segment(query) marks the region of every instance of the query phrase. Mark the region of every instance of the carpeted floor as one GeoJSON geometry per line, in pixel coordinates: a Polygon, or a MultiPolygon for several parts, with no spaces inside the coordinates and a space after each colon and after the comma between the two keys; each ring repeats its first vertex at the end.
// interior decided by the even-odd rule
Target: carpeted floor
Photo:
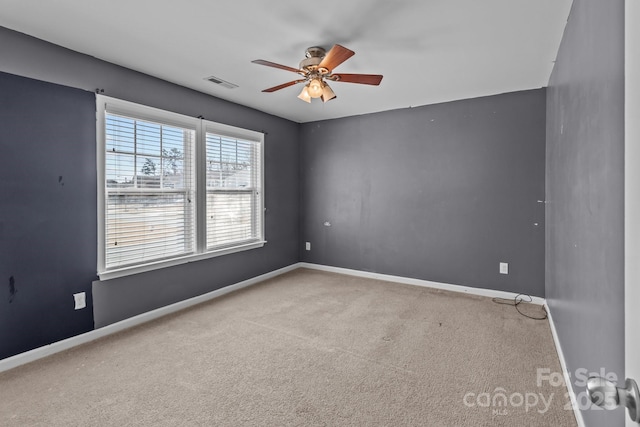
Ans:
{"type": "MultiPolygon", "coordinates": [[[[531,320],[519,315],[512,306],[494,304],[489,298],[301,269],[187,310],[4,373],[0,374],[0,426],[355,426],[577,426],[572,411],[565,408],[568,401],[565,386],[554,387],[547,381],[537,382],[537,368],[561,373],[548,322],[531,320]]],[[[538,306],[526,306],[531,314],[541,314],[538,306]]]]}

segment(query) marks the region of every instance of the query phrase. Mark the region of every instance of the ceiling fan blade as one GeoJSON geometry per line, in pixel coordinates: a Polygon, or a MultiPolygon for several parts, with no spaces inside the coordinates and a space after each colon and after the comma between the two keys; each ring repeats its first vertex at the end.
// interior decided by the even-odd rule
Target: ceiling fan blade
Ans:
{"type": "Polygon", "coordinates": [[[264,60],[255,60],[250,62],[257,64],[271,67],[280,69],[297,73],[301,73],[301,70],[290,67],[272,62],[264,60]]]}
{"type": "Polygon", "coordinates": [[[383,77],[382,75],[362,74],[334,74],[330,76],[332,80],[340,82],[354,83],[372,85],[379,85],[383,77]]]}
{"type": "Polygon", "coordinates": [[[264,90],[261,92],[267,92],[269,93],[274,92],[281,89],[306,81],[306,79],[300,79],[298,80],[292,81],[273,87],[264,90]]]}
{"type": "Polygon", "coordinates": [[[340,45],[335,44],[326,54],[318,66],[320,68],[325,68],[331,71],[355,54],[355,52],[340,45]]]}

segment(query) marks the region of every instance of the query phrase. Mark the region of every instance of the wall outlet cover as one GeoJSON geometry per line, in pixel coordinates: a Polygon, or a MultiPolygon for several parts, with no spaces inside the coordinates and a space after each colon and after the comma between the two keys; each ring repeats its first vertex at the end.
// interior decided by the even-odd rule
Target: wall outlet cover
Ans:
{"type": "Polygon", "coordinates": [[[305,242],[305,249],[308,251],[312,250],[311,249],[311,243],[309,242],[305,242]]]}
{"type": "Polygon", "coordinates": [[[506,263],[500,262],[499,266],[499,270],[500,274],[508,274],[508,263],[506,263]]]}
{"type": "Polygon", "coordinates": [[[73,294],[75,305],[75,310],[77,310],[82,309],[86,307],[86,296],[85,292],[83,292],[79,293],[73,294]]]}

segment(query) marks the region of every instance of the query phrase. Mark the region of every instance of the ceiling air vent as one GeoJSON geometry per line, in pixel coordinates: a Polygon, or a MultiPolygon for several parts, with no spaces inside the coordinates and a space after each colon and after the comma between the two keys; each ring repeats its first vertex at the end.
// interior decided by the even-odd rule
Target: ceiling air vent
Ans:
{"type": "Polygon", "coordinates": [[[211,76],[204,79],[213,83],[229,89],[233,89],[238,87],[238,85],[231,83],[219,78],[214,76],[211,76]]]}

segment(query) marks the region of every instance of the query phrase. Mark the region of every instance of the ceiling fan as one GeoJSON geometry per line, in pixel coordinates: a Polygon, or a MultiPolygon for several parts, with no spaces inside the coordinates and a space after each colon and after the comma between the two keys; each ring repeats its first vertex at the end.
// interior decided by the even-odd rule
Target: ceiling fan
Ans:
{"type": "Polygon", "coordinates": [[[382,75],[362,74],[334,74],[333,70],[356,53],[336,43],[327,53],[323,47],[311,47],[306,50],[305,57],[300,63],[298,69],[263,60],[255,60],[251,62],[258,64],[293,72],[301,75],[303,78],[285,83],[262,91],[270,93],[300,83],[307,83],[297,97],[304,101],[310,103],[312,98],[320,98],[325,102],[335,98],[335,94],[325,80],[340,82],[374,85],[379,85],[383,77],[382,75]]]}

